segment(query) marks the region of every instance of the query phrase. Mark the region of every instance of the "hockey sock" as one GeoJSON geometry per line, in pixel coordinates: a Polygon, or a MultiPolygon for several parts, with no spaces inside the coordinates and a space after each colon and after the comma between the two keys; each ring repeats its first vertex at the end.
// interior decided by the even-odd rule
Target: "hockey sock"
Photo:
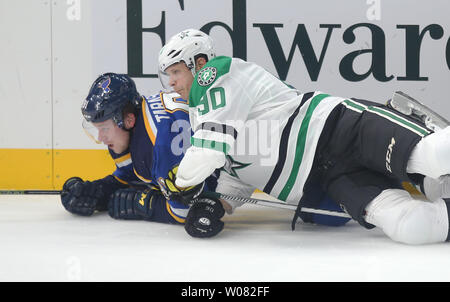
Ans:
{"type": "Polygon", "coordinates": [[[437,179],[438,178],[443,175],[450,174],[450,127],[431,134],[425,137],[415,146],[408,161],[407,168],[407,173],[417,173],[437,179]]]}
{"type": "Polygon", "coordinates": [[[429,200],[435,200],[439,198],[450,198],[450,175],[446,175],[440,177],[436,179],[429,177],[425,177],[421,187],[422,191],[429,200]]]}
{"type": "Polygon", "coordinates": [[[448,240],[449,227],[448,212],[449,203],[440,198],[434,201],[428,201],[413,199],[406,190],[394,189],[387,189],[370,202],[366,209],[366,221],[382,229],[386,235],[395,241],[410,244],[422,244],[443,242],[448,240]]]}

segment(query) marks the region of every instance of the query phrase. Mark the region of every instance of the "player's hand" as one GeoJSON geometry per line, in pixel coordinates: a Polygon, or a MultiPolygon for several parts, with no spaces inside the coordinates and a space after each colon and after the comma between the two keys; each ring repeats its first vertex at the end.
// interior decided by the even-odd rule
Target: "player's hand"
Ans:
{"type": "Polygon", "coordinates": [[[218,234],[222,230],[224,226],[224,222],[220,220],[223,216],[225,212],[222,205],[220,201],[212,198],[201,197],[197,200],[193,204],[190,209],[186,218],[185,227],[186,232],[193,237],[201,238],[205,238],[212,237],[218,234]]]}
{"type": "Polygon", "coordinates": [[[84,216],[88,216],[92,215],[97,208],[97,205],[100,199],[103,198],[103,191],[101,183],[95,183],[88,181],[84,181],[78,177],[73,177],[66,180],[63,186],[60,197],[63,205],[66,210],[72,213],[84,216]]]}
{"type": "Polygon", "coordinates": [[[110,200],[108,204],[108,209],[109,215],[113,218],[117,219],[140,220],[140,219],[151,220],[152,215],[153,211],[152,212],[151,202],[154,190],[148,189],[144,190],[140,190],[132,188],[126,188],[117,190],[113,193],[110,200]]]}
{"type": "Polygon", "coordinates": [[[192,201],[196,198],[202,193],[204,186],[204,182],[197,185],[183,188],[179,187],[175,185],[176,178],[176,174],[178,169],[178,165],[168,173],[168,177],[165,179],[159,178],[158,183],[166,199],[176,201],[181,203],[185,205],[190,205],[192,201]]]}

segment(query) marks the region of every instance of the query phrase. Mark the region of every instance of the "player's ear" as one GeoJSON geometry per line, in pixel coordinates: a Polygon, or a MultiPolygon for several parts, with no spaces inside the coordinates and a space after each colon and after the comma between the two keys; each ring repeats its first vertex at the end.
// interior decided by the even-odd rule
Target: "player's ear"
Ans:
{"type": "Polygon", "coordinates": [[[202,68],[204,67],[204,66],[207,62],[205,58],[201,56],[196,59],[196,71],[198,71],[202,68]]]}
{"type": "Polygon", "coordinates": [[[124,118],[124,124],[126,129],[130,129],[134,127],[135,126],[136,118],[134,114],[132,113],[126,113],[125,117],[124,118]]]}

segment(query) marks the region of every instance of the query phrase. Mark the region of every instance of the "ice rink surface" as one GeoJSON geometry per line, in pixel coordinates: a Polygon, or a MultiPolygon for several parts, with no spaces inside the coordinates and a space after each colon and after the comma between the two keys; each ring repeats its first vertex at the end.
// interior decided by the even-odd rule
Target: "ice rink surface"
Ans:
{"type": "Polygon", "coordinates": [[[246,205],[236,210],[235,214],[224,217],[225,229],[216,237],[209,239],[195,239],[186,234],[182,226],[140,221],[121,221],[110,218],[107,213],[100,213],[90,217],[79,217],[66,212],[60,203],[58,195],[1,195],[0,200],[0,281],[102,281],[207,282],[246,282],[359,281],[450,281],[450,243],[421,246],[409,246],[391,241],[379,229],[367,230],[353,221],[342,227],[328,227],[298,223],[294,232],[289,229],[293,213],[287,210],[275,209],[252,205],[246,205]]]}

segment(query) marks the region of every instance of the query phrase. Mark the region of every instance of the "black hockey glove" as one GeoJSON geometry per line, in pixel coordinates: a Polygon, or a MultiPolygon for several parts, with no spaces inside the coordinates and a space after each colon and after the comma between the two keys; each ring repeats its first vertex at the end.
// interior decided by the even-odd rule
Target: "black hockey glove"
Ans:
{"type": "Polygon", "coordinates": [[[186,218],[185,227],[186,232],[193,237],[202,238],[212,237],[218,234],[222,230],[224,226],[224,222],[219,220],[224,216],[225,212],[221,203],[218,199],[201,197],[201,198],[195,201],[191,207],[186,218]]]}
{"type": "Polygon", "coordinates": [[[97,205],[100,204],[99,200],[105,197],[102,191],[102,184],[95,184],[89,181],[84,181],[78,177],[72,177],[67,180],[64,184],[61,193],[61,199],[62,203],[66,210],[72,213],[84,216],[88,216],[92,215],[97,208],[97,205]]]}
{"type": "Polygon", "coordinates": [[[110,175],[102,179],[91,182],[89,181],[84,181],[78,177],[69,178],[64,184],[61,193],[61,200],[63,205],[66,210],[74,214],[85,216],[90,216],[96,211],[106,211],[109,198],[112,192],[125,186],[116,180],[113,176],[110,175]]]}
{"type": "Polygon", "coordinates": [[[134,220],[151,220],[152,214],[153,214],[152,207],[152,201],[154,193],[160,193],[154,190],[150,189],[140,190],[132,188],[125,189],[120,189],[116,191],[112,194],[111,198],[108,204],[108,209],[109,215],[113,218],[117,219],[134,220]]]}
{"type": "Polygon", "coordinates": [[[176,174],[179,166],[177,166],[170,171],[169,171],[167,179],[160,179],[158,182],[161,189],[166,199],[176,201],[181,203],[185,205],[190,205],[191,201],[198,197],[202,193],[204,186],[204,182],[197,185],[184,188],[181,188],[175,185],[176,178],[176,174]]]}

